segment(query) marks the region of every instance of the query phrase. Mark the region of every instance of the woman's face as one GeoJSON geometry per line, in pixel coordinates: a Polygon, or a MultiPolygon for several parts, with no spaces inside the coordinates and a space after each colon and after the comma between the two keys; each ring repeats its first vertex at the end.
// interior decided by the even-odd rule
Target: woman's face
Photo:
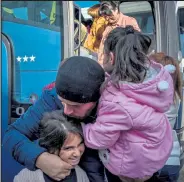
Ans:
{"type": "Polygon", "coordinates": [[[118,9],[114,9],[116,10],[110,10],[112,11],[112,15],[108,16],[104,16],[104,17],[108,22],[110,24],[116,23],[117,22],[119,17],[119,13],[118,9]]]}
{"type": "Polygon", "coordinates": [[[59,157],[64,161],[68,163],[74,167],[80,162],[81,157],[84,152],[85,149],[83,140],[82,139],[80,135],[78,134],[69,133],[66,140],[65,141],[60,151],[59,152],[59,157]]]}

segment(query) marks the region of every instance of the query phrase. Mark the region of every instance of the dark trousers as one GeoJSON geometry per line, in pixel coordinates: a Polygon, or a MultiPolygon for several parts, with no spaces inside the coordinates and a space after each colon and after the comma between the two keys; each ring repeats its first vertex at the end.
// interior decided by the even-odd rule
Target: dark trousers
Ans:
{"type": "Polygon", "coordinates": [[[105,170],[105,171],[108,182],[122,182],[119,177],[114,175],[111,173],[106,169],[105,170]]]}
{"type": "Polygon", "coordinates": [[[158,172],[153,175],[152,178],[151,178],[145,182],[177,182],[177,181],[179,177],[180,166],[165,165],[162,169],[160,173],[158,173],[158,172]]]}
{"type": "MultiPolygon", "coordinates": [[[[167,165],[163,167],[160,173],[157,172],[148,180],[144,182],[177,182],[177,181],[179,177],[179,172],[180,168],[179,166],[175,166],[167,165]]],[[[122,182],[119,177],[114,175],[111,173],[106,169],[106,174],[108,182],[122,182]]]]}

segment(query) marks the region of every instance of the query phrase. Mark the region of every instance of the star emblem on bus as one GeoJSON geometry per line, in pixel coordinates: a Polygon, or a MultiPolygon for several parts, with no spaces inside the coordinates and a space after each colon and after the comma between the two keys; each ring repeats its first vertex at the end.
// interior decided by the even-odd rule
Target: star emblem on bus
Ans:
{"type": "Polygon", "coordinates": [[[16,58],[18,62],[22,62],[21,61],[22,58],[19,56],[16,58]]]}
{"type": "Polygon", "coordinates": [[[32,55],[30,58],[30,59],[31,62],[35,62],[35,58],[37,58],[32,55]]]}
{"type": "Polygon", "coordinates": [[[21,62],[19,63],[24,62],[30,62],[28,61],[33,62],[35,62],[36,57],[32,55],[33,56],[29,57],[25,55],[26,56],[22,57],[19,56],[16,58],[17,62],[21,62]],[[23,59],[23,60],[22,61],[22,59],[23,59]]]}
{"type": "Polygon", "coordinates": [[[22,62],[27,62],[28,61],[28,57],[26,55],[23,59],[24,61],[22,62]]]}

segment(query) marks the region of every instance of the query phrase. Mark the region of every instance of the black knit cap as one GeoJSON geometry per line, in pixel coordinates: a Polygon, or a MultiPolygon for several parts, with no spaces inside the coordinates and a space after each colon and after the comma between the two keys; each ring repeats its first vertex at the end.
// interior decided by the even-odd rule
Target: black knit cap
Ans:
{"type": "Polygon", "coordinates": [[[102,68],[97,62],[89,58],[80,56],[74,56],[69,58],[60,66],[60,67],[57,74],[56,83],[55,85],[57,94],[64,99],[74,102],[83,103],[94,102],[98,101],[98,100],[100,96],[100,87],[103,82],[104,82],[105,76],[104,70],[102,68]]]}

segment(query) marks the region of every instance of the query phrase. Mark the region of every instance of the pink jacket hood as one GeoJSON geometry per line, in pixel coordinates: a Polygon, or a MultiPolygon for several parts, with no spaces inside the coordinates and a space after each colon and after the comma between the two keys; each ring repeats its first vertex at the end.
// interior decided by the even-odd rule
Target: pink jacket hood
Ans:
{"type": "MultiPolygon", "coordinates": [[[[167,99],[169,98],[173,98],[173,82],[172,78],[166,69],[160,64],[151,61],[151,65],[148,71],[145,79],[143,83],[137,84],[130,83],[120,82],[119,87],[120,85],[120,90],[128,97],[135,99],[138,103],[144,104],[151,107],[160,112],[166,112],[169,108],[173,101],[172,99],[167,99]]],[[[111,92],[114,92],[114,89],[112,88],[111,92]]]]}

